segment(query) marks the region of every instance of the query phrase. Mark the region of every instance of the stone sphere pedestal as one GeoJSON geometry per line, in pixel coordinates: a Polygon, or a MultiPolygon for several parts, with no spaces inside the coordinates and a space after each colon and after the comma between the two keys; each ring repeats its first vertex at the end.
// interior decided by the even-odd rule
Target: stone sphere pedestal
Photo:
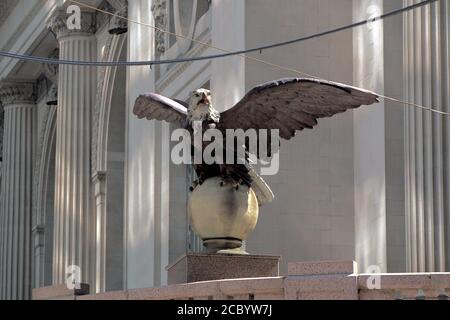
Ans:
{"type": "Polygon", "coordinates": [[[191,226],[197,235],[203,240],[203,244],[206,248],[208,253],[243,254],[247,253],[241,249],[244,242],[256,226],[259,213],[259,206],[257,198],[253,190],[245,185],[241,185],[237,186],[233,183],[224,182],[220,177],[214,177],[206,180],[203,184],[196,187],[190,196],[188,204],[188,214],[191,226]]]}

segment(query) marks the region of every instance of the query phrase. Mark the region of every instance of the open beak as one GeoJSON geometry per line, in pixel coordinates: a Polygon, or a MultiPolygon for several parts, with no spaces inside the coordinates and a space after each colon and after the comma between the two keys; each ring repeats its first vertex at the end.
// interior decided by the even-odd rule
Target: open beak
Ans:
{"type": "Polygon", "coordinates": [[[203,93],[202,98],[198,103],[198,105],[201,104],[206,104],[206,106],[209,102],[207,97],[208,96],[204,94],[203,93]]]}

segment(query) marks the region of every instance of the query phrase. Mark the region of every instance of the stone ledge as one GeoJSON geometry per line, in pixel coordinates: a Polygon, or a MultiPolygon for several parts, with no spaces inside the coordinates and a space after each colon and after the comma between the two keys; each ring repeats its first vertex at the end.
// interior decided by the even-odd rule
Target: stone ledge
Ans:
{"type": "Polygon", "coordinates": [[[90,293],[90,288],[88,284],[81,284],[79,289],[74,289],[72,290],[67,288],[66,284],[60,284],[62,285],[57,285],[45,287],[41,288],[33,289],[32,294],[32,299],[35,300],[75,300],[76,296],[86,295],[90,293]]]}
{"type": "Polygon", "coordinates": [[[88,295],[77,296],[75,300],[129,300],[128,293],[127,291],[112,291],[114,292],[109,292],[96,294],[88,295]]]}
{"type": "Polygon", "coordinates": [[[302,262],[288,263],[288,276],[298,276],[321,275],[338,275],[336,274],[344,275],[357,274],[357,266],[356,262],[352,261],[320,261],[318,262],[302,262]]]}
{"type": "Polygon", "coordinates": [[[238,297],[249,300],[250,295],[263,298],[274,297],[281,299],[284,297],[284,277],[274,277],[272,278],[234,279],[230,280],[221,280],[209,281],[185,284],[179,284],[156,288],[136,289],[132,289],[128,290],[128,299],[133,300],[146,300],[193,299],[227,299],[231,297],[235,298],[238,297]]]}
{"type": "Polygon", "coordinates": [[[353,263],[340,261],[336,262],[326,262],[298,263],[290,264],[292,275],[283,277],[264,277],[240,279],[229,279],[171,285],[163,287],[136,289],[88,295],[83,295],[89,292],[84,284],[83,290],[68,290],[64,285],[42,288],[33,290],[33,299],[40,300],[171,300],[225,300],[229,299],[250,300],[282,299],[291,300],[337,300],[341,299],[378,300],[413,299],[449,300],[450,291],[450,273],[412,273],[390,274],[356,274],[353,263]],[[381,288],[372,290],[367,287],[367,280],[374,276],[380,276],[381,288]],[[330,273],[324,273],[327,269],[330,273]]]}
{"type": "MultiPolygon", "coordinates": [[[[415,288],[420,289],[438,289],[444,287],[450,283],[450,273],[396,273],[384,273],[382,274],[378,274],[381,278],[380,284],[382,289],[388,290],[389,289],[411,289],[415,288]]],[[[358,276],[358,284],[360,288],[364,289],[368,289],[367,284],[370,279],[375,275],[371,274],[362,274],[358,276]]]]}

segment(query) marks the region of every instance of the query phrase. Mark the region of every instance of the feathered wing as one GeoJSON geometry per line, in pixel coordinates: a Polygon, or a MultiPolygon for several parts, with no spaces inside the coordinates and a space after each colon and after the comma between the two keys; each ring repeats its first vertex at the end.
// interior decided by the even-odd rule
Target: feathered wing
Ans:
{"type": "MultiPolygon", "coordinates": [[[[318,119],[332,116],[363,105],[369,105],[378,102],[378,96],[372,92],[333,82],[315,79],[299,78],[288,78],[266,83],[258,86],[253,89],[239,102],[235,106],[221,114],[218,128],[224,131],[228,129],[241,129],[245,130],[254,129],[279,129],[280,137],[284,139],[289,140],[295,136],[297,131],[314,128],[318,123],[318,119]]],[[[267,184],[252,168],[249,172],[253,180],[252,187],[255,191],[261,204],[273,201],[273,194],[267,184]]],[[[266,143],[266,154],[262,154],[258,151],[256,155],[261,158],[266,155],[271,156],[272,144],[269,132],[266,143]]]]}
{"type": "Polygon", "coordinates": [[[371,92],[353,87],[329,81],[304,78],[287,78],[260,85],[251,90],[244,98],[233,107],[221,114],[219,128],[226,129],[279,129],[281,138],[288,140],[294,137],[296,132],[307,128],[311,129],[318,124],[318,119],[332,116],[363,105],[368,105],[378,102],[378,96],[371,92]]]}
{"type": "Polygon", "coordinates": [[[179,102],[155,93],[148,94],[140,95],[136,100],[133,112],[139,119],[145,118],[149,120],[156,120],[165,121],[171,123],[175,123],[183,127],[187,117],[187,108],[179,102]]]}

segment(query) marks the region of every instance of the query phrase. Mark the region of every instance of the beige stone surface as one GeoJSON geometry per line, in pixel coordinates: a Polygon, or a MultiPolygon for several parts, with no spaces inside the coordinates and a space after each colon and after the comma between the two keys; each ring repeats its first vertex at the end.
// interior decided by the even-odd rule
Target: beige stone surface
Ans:
{"type": "Polygon", "coordinates": [[[238,299],[239,297],[248,301],[251,296],[255,297],[266,297],[263,299],[269,299],[273,297],[279,298],[283,297],[283,286],[284,278],[279,277],[273,278],[238,279],[228,280],[223,280],[173,285],[159,288],[135,289],[128,291],[128,298],[134,300],[184,299],[238,299]]]}
{"type": "Polygon", "coordinates": [[[396,299],[396,291],[394,290],[360,290],[359,293],[359,300],[391,300],[396,299]]]}
{"type": "Polygon", "coordinates": [[[234,295],[247,293],[248,294],[271,294],[276,293],[280,294],[283,292],[283,288],[285,279],[282,277],[274,277],[270,278],[260,278],[248,279],[228,280],[220,281],[218,282],[220,291],[227,295],[234,295]]]}
{"type": "Polygon", "coordinates": [[[358,300],[358,290],[356,277],[350,276],[306,276],[304,277],[288,277],[285,282],[285,299],[290,300],[358,300]]]}
{"type": "Polygon", "coordinates": [[[242,255],[210,254],[196,253],[190,253],[183,256],[167,268],[168,272],[168,284],[186,283],[226,279],[265,277],[273,277],[279,275],[279,266],[280,256],[242,255]]]}
{"type": "Polygon", "coordinates": [[[33,299],[44,300],[52,299],[57,300],[278,300],[282,299],[291,300],[391,300],[399,299],[408,300],[424,299],[431,300],[448,297],[450,293],[450,273],[378,274],[349,274],[352,263],[339,261],[335,262],[319,262],[290,264],[292,272],[299,274],[280,277],[268,277],[233,279],[217,280],[150,288],[111,292],[89,295],[86,285],[79,291],[68,290],[64,285],[37,289],[33,291],[33,299]],[[369,277],[380,277],[381,288],[370,290],[367,285],[369,277]]]}
{"type": "Polygon", "coordinates": [[[126,291],[115,291],[113,292],[109,292],[97,294],[78,296],[77,295],[76,300],[128,300],[128,292],[126,291]]]}
{"type": "Polygon", "coordinates": [[[32,300],[54,300],[58,299],[65,298],[72,300],[74,300],[76,296],[79,296],[89,294],[89,284],[81,284],[81,289],[76,289],[72,290],[68,289],[66,285],[58,285],[46,287],[35,289],[32,292],[32,300]]]}
{"type": "Polygon", "coordinates": [[[217,282],[204,282],[200,283],[173,285],[164,287],[143,289],[133,289],[128,291],[129,299],[134,300],[149,300],[172,299],[185,299],[197,297],[208,297],[216,295],[219,291],[217,282]]]}
{"type": "MultiPolygon", "coordinates": [[[[432,287],[431,274],[381,274],[381,279],[380,283],[381,285],[381,289],[396,289],[417,288],[421,288],[423,289],[432,287]]],[[[358,286],[364,289],[368,289],[367,285],[369,278],[375,275],[360,275],[358,278],[358,286]]]]}
{"type": "Polygon", "coordinates": [[[288,275],[309,275],[332,274],[350,274],[357,273],[357,266],[356,262],[352,261],[322,261],[320,262],[297,262],[288,264],[288,275]]]}

